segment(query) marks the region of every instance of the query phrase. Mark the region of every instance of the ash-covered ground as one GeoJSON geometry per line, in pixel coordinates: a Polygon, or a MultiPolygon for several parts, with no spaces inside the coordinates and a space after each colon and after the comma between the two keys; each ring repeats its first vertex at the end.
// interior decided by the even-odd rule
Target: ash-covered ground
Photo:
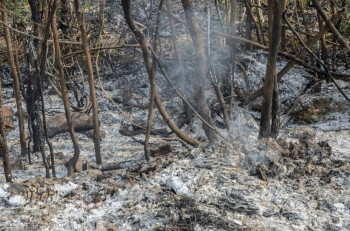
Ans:
{"type": "MultiPolygon", "coordinates": [[[[200,120],[196,119],[182,127],[184,131],[203,142],[198,148],[184,147],[176,139],[174,135],[167,137],[153,135],[150,141],[152,150],[170,143],[172,152],[166,155],[152,158],[150,162],[145,162],[142,143],[144,134],[131,137],[120,134],[119,129],[135,130],[133,123],[146,125],[149,88],[146,72],[142,67],[141,55],[137,50],[113,51],[117,61],[112,65],[100,66],[101,72],[106,68],[112,72],[101,76],[102,85],[117,103],[112,103],[100,89],[97,93],[101,130],[106,133],[101,142],[103,166],[95,164],[93,141],[84,134],[76,133],[81,150],[81,157],[90,164],[90,169],[75,174],[72,178],[66,177],[68,171],[63,163],[73,155],[73,147],[68,133],[59,134],[51,139],[58,163],[56,179],[44,179],[45,172],[39,152],[32,155],[32,165],[24,158],[24,170],[13,168],[13,183],[5,183],[2,166],[0,170],[0,230],[212,230],[350,230],[350,138],[349,125],[350,117],[349,104],[331,83],[322,83],[319,88],[304,97],[301,101],[285,119],[287,112],[313,77],[302,68],[295,67],[284,76],[279,85],[282,119],[284,123],[277,140],[258,140],[259,101],[244,109],[234,105],[230,114],[233,133],[230,137],[225,129],[219,130],[230,140],[206,143],[200,120]],[[120,163],[120,169],[101,172],[102,167],[120,163]],[[122,55],[136,55],[132,63],[122,55]]],[[[256,51],[251,53],[241,53],[237,58],[245,68],[249,80],[245,80],[242,72],[235,74],[234,85],[243,92],[250,93],[262,86],[265,73],[267,52],[256,51]]],[[[129,34],[121,36],[119,32],[124,26],[122,13],[118,1],[106,1],[106,33],[103,38],[106,46],[116,45],[114,41],[131,42],[129,34]]],[[[183,124],[183,105],[166,81],[158,76],[158,89],[165,106],[177,124],[183,124]]],[[[18,167],[15,163],[20,154],[17,118],[15,117],[15,129],[7,133],[11,162],[18,167]]],[[[146,35],[153,24],[146,24],[147,11],[141,1],[133,1],[134,20],[144,23],[146,35]]],[[[47,116],[63,112],[62,101],[55,95],[45,97],[47,116]]],[[[184,60],[189,60],[191,49],[189,35],[179,33],[178,38],[184,52],[184,60]]],[[[4,88],[4,105],[16,110],[12,89],[4,88]]],[[[155,109],[153,129],[168,129],[155,109]]],[[[212,89],[208,87],[206,97],[211,105],[215,97],[212,89]]],[[[348,82],[338,81],[346,93],[350,94],[348,82]]],[[[278,69],[282,69],[288,61],[279,58],[278,69]]],[[[197,13],[199,22],[206,22],[205,16],[197,13]]],[[[165,26],[161,36],[169,36],[170,32],[165,26]]],[[[186,31],[185,25],[177,25],[177,31],[186,31]]],[[[173,8],[174,13],[183,12],[180,6],[173,8]]],[[[177,65],[173,70],[169,67],[170,73],[177,73],[177,65]]],[[[214,119],[222,124],[222,119],[217,115],[214,119]]],[[[94,17],[87,14],[88,21],[94,17]]],[[[98,15],[97,7],[93,12],[98,15]]]]}
{"type": "MultiPolygon", "coordinates": [[[[120,134],[119,129],[124,128],[133,130],[130,120],[145,125],[147,110],[119,104],[119,108],[127,114],[121,114],[100,90],[98,97],[101,128],[106,134],[101,143],[104,166],[115,163],[124,163],[124,167],[117,170],[100,171],[95,163],[93,143],[87,136],[77,133],[82,158],[90,163],[90,169],[75,174],[73,178],[66,178],[67,170],[63,163],[57,167],[58,179],[44,179],[45,171],[39,154],[32,154],[33,165],[24,160],[26,170],[13,170],[14,183],[0,183],[0,228],[4,230],[350,230],[350,172],[349,161],[350,139],[346,124],[341,123],[337,128],[329,118],[330,114],[318,122],[301,126],[296,118],[292,118],[281,131],[277,141],[257,139],[258,125],[254,116],[258,114],[251,110],[234,107],[231,114],[233,133],[230,140],[213,143],[204,142],[199,148],[184,147],[178,142],[159,136],[151,136],[152,149],[170,143],[173,152],[163,156],[152,158],[150,162],[144,161],[143,145],[134,140],[144,140],[143,134],[131,138],[120,134]]],[[[103,83],[108,93],[115,97],[123,95],[122,87],[125,82],[133,84],[131,102],[138,105],[147,105],[148,86],[146,76],[130,76],[116,79],[103,79],[103,83]]],[[[302,90],[303,82],[299,75],[309,75],[300,68],[293,68],[281,84],[281,101],[291,99],[302,90]]],[[[260,81],[264,73],[266,53],[245,54],[251,63],[248,70],[252,81],[260,81]]],[[[73,155],[73,150],[68,133],[58,135],[51,139],[56,153],[62,152],[57,157],[63,159],[73,155]]],[[[170,89],[161,91],[167,109],[175,115],[182,111],[182,102],[177,98],[171,97],[170,88],[159,78],[160,89],[170,89]]],[[[18,128],[8,132],[11,161],[15,161],[19,154],[18,128]]],[[[200,121],[196,118],[192,124],[183,126],[184,130],[196,138],[204,137],[200,121]]],[[[63,112],[62,103],[56,95],[46,99],[48,111],[52,114],[63,112]]],[[[10,89],[6,89],[5,106],[15,108],[10,89]]],[[[154,128],[166,128],[156,111],[154,121],[154,128]]],[[[345,111],[335,114],[348,122],[349,113],[345,111]]],[[[335,89],[330,97],[342,99],[335,89]]],[[[5,182],[1,167],[0,182],[5,182]]],[[[321,86],[330,89],[334,86],[325,84],[321,86]]],[[[174,118],[177,122],[182,119],[174,118]]]]}

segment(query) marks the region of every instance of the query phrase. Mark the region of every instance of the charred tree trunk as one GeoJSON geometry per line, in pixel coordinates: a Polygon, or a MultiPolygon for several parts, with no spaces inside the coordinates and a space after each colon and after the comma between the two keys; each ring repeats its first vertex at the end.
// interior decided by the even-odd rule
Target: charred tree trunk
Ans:
{"type": "MultiPolygon", "coordinates": [[[[229,104],[230,105],[231,105],[233,92],[233,82],[235,77],[236,63],[236,51],[237,53],[236,41],[232,40],[230,40],[228,44],[229,44],[230,54],[230,61],[232,68],[231,73],[232,74],[227,76],[227,79],[226,84],[224,81],[224,85],[228,85],[228,91],[223,93],[227,93],[223,96],[229,96],[228,100],[229,104]],[[230,93],[228,95],[227,92],[230,93]]],[[[238,0],[231,0],[230,3],[230,17],[229,34],[233,36],[236,36],[237,25],[236,24],[237,19],[237,15],[236,11],[238,6],[237,1],[238,0]]]]}
{"type": "MultiPolygon", "coordinates": [[[[321,47],[321,56],[323,61],[325,65],[329,66],[328,53],[328,51],[326,41],[326,34],[325,34],[321,37],[320,41],[321,45],[320,49],[321,47]]],[[[323,21],[321,17],[318,12],[317,16],[318,18],[319,30],[321,30],[322,29],[323,21]]]]}
{"type": "Polygon", "coordinates": [[[2,20],[4,24],[5,40],[6,40],[8,56],[9,61],[13,79],[14,83],[15,96],[17,108],[20,138],[21,150],[21,157],[26,156],[27,153],[26,148],[25,132],[24,127],[24,121],[22,105],[21,94],[20,88],[19,77],[16,66],[13,50],[10,32],[9,28],[5,26],[8,25],[8,21],[6,4],[6,0],[1,0],[2,6],[2,20]]]}
{"type": "Polygon", "coordinates": [[[106,0],[101,0],[100,3],[100,14],[99,19],[100,29],[98,33],[98,37],[102,36],[104,33],[104,20],[105,12],[104,14],[105,10],[106,0]]]}
{"type": "MultiPolygon", "coordinates": [[[[205,50],[205,46],[200,34],[200,29],[194,15],[193,4],[192,0],[181,0],[186,16],[187,26],[190,33],[194,47],[195,53],[195,68],[193,77],[194,89],[194,99],[197,105],[197,109],[199,113],[204,119],[210,123],[209,109],[206,103],[204,94],[207,70],[206,56],[205,50]]],[[[213,130],[209,128],[206,124],[202,124],[207,137],[211,141],[216,140],[217,137],[213,130]]]]}
{"type": "MultiPolygon", "coordinates": [[[[35,92],[33,92],[39,99],[37,106],[38,111],[40,107],[43,119],[41,124],[39,122],[39,150],[41,153],[43,162],[46,172],[46,177],[49,178],[50,174],[49,166],[47,162],[46,157],[44,145],[44,141],[42,139],[42,131],[44,131],[45,136],[51,152],[51,157],[53,157],[53,149],[51,144],[47,137],[47,131],[45,111],[45,106],[42,89],[43,81],[45,76],[46,68],[47,41],[49,37],[50,26],[53,19],[53,14],[56,8],[57,4],[57,0],[54,0],[52,4],[53,5],[49,5],[43,14],[45,17],[45,21],[46,23],[42,33],[43,37],[41,44],[41,46],[39,58],[35,65],[40,66],[36,70],[36,77],[34,82],[35,84],[35,92]]],[[[37,122],[40,120],[39,114],[37,110],[38,118],[37,122]]],[[[53,166],[53,173],[55,176],[55,170],[53,166]]]]}
{"type": "MultiPolygon", "coordinates": [[[[39,69],[38,58],[40,51],[39,47],[40,43],[39,39],[34,38],[34,47],[29,40],[28,58],[28,65],[29,75],[26,96],[27,109],[29,117],[29,123],[31,127],[32,132],[31,137],[33,141],[33,151],[36,152],[40,151],[40,147],[42,142],[41,133],[40,126],[41,128],[41,119],[38,112],[39,110],[39,98],[38,89],[39,69]]],[[[40,33],[39,27],[41,24],[40,9],[39,11],[40,5],[39,0],[28,0],[31,8],[34,32],[35,36],[39,37],[40,33]]]]}
{"type": "MultiPolygon", "coordinates": [[[[179,51],[175,28],[174,24],[174,20],[172,16],[171,8],[171,4],[170,0],[166,0],[167,16],[168,16],[171,30],[171,35],[172,43],[175,54],[179,67],[181,77],[180,84],[180,90],[184,96],[186,92],[186,88],[187,76],[185,72],[184,65],[182,59],[181,54],[179,51]]],[[[191,118],[193,114],[190,108],[187,106],[185,102],[184,103],[185,118],[187,122],[191,118]]]]}
{"type": "MultiPolygon", "coordinates": [[[[246,31],[245,32],[245,38],[249,40],[252,40],[252,23],[254,19],[253,19],[251,14],[249,13],[249,9],[251,5],[251,1],[249,0],[244,0],[243,3],[245,4],[247,12],[245,26],[246,31]]],[[[253,47],[249,44],[246,44],[246,48],[247,50],[251,50],[252,48],[253,47]]]]}
{"type": "Polygon", "coordinates": [[[68,93],[65,82],[63,64],[61,60],[61,54],[58,35],[57,29],[56,16],[56,10],[54,13],[52,24],[52,31],[54,43],[55,51],[56,66],[57,66],[59,72],[59,76],[61,88],[62,96],[65,112],[65,114],[68,126],[74,149],[74,156],[69,160],[68,165],[68,175],[71,176],[74,174],[76,164],[79,158],[80,154],[80,150],[78,142],[75,135],[70,109],[68,98],[68,93]]]}
{"type": "Polygon", "coordinates": [[[79,5],[79,1],[75,0],[75,6],[77,17],[79,22],[82,39],[83,47],[87,65],[88,69],[88,80],[89,84],[91,101],[92,105],[93,115],[93,124],[94,128],[93,139],[95,151],[96,161],[97,164],[102,164],[101,152],[100,147],[100,133],[98,115],[97,101],[96,97],[94,80],[92,63],[91,59],[89,46],[88,43],[85,21],[83,13],[80,8],[79,5]]]}
{"type": "Polygon", "coordinates": [[[259,43],[262,43],[260,36],[258,25],[254,18],[252,7],[252,2],[249,0],[250,1],[245,0],[244,3],[246,7],[247,17],[247,25],[246,23],[247,29],[246,38],[250,37],[250,41],[252,37],[252,29],[253,25],[254,25],[256,32],[257,39],[259,43]]]}
{"type": "Polygon", "coordinates": [[[268,22],[270,30],[269,31],[269,52],[266,70],[265,84],[263,94],[263,103],[262,107],[261,116],[259,136],[261,138],[267,138],[276,135],[278,128],[277,114],[279,114],[278,111],[278,93],[276,64],[281,36],[282,15],[284,6],[284,0],[268,0],[268,22]],[[272,120],[272,126],[271,123],[271,118],[272,120]]]}
{"type": "MultiPolygon", "coordinates": [[[[46,70],[46,61],[47,45],[47,41],[50,35],[49,31],[53,21],[57,6],[57,1],[59,0],[54,0],[51,5],[46,8],[51,9],[45,13],[46,19],[46,23],[43,34],[43,40],[41,48],[40,59],[40,72],[38,84],[38,92],[40,96],[41,104],[42,123],[43,127],[44,135],[49,148],[51,160],[50,159],[52,169],[52,173],[55,178],[56,176],[54,157],[53,146],[49,139],[48,134],[46,117],[45,112],[45,104],[43,94],[43,87],[46,70]]],[[[46,176],[48,177],[50,176],[49,171],[49,166],[46,160],[46,156],[44,147],[44,143],[42,141],[40,148],[42,155],[44,165],[46,169],[46,176]]]]}
{"type": "Polygon", "coordinates": [[[264,32],[263,28],[264,20],[263,12],[261,8],[261,1],[259,0],[255,0],[256,8],[256,12],[259,26],[260,32],[261,30],[261,34],[262,40],[264,45],[266,46],[266,44],[264,32]]]}

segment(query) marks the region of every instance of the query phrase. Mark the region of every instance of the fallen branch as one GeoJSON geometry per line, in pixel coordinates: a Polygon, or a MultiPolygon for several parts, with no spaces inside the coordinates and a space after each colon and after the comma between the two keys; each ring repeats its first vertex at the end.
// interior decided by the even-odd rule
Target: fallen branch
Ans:
{"type": "Polygon", "coordinates": [[[167,155],[166,157],[153,159],[147,162],[145,162],[142,160],[136,160],[126,161],[115,163],[110,164],[102,166],[98,169],[103,172],[117,170],[126,169],[127,172],[131,172],[141,174],[139,175],[148,174],[152,172],[155,172],[156,170],[165,168],[174,162],[173,156],[171,155],[167,155]]]}
{"type": "MultiPolygon", "coordinates": [[[[146,129],[138,130],[131,131],[125,128],[123,128],[119,130],[119,132],[120,134],[126,136],[133,136],[142,134],[146,134],[146,129]]],[[[170,133],[166,130],[168,129],[152,129],[150,132],[151,135],[159,135],[166,136],[170,133]]]]}
{"type": "Polygon", "coordinates": [[[99,169],[104,172],[105,171],[109,171],[123,169],[130,168],[134,166],[142,164],[145,161],[141,160],[132,160],[128,161],[124,161],[116,163],[109,164],[105,165],[102,165],[99,169]]]}

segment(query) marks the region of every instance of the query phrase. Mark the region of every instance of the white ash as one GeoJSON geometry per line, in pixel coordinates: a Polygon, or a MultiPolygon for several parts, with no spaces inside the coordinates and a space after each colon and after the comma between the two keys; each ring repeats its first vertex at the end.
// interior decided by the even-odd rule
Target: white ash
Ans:
{"type": "MultiPolygon", "coordinates": [[[[294,179],[290,163],[283,164],[278,162],[281,157],[280,147],[275,143],[261,144],[257,138],[257,124],[247,111],[232,111],[234,138],[231,144],[221,143],[211,144],[205,143],[188,152],[178,144],[170,143],[175,146],[175,162],[163,169],[158,169],[153,173],[142,175],[132,174],[124,170],[113,171],[109,174],[86,171],[77,174],[66,182],[56,184],[57,195],[53,201],[34,201],[23,206],[14,205],[22,201],[13,199],[13,205],[9,204],[9,194],[10,184],[2,183],[0,187],[1,207],[0,218],[0,229],[13,230],[95,230],[98,222],[115,224],[120,230],[146,230],[173,229],[183,230],[190,224],[196,230],[350,230],[350,177],[348,165],[332,169],[325,169],[321,166],[310,166],[315,168],[314,174],[304,175],[294,179]],[[275,177],[268,177],[267,181],[260,180],[254,173],[256,167],[263,165],[268,169],[272,164],[276,164],[275,177]],[[325,171],[321,175],[316,171],[325,171]]],[[[107,133],[102,142],[102,155],[106,164],[129,160],[143,160],[143,146],[119,134],[120,124],[129,124],[101,94],[99,97],[101,128],[107,133]]],[[[350,161],[349,151],[350,144],[348,131],[333,131],[323,132],[318,129],[316,135],[316,142],[327,140],[332,149],[331,160],[345,163],[350,161]]],[[[25,162],[27,170],[17,170],[12,173],[16,184],[45,175],[40,154],[34,154],[32,166],[25,162]]],[[[249,67],[252,84],[265,75],[266,54],[248,55],[254,64],[249,67]],[[254,71],[254,67],[261,68],[254,71]]],[[[304,83],[299,75],[306,73],[295,67],[285,79],[290,87],[297,90],[284,95],[285,99],[292,98],[301,90],[304,83]]],[[[52,139],[55,151],[60,152],[69,157],[73,154],[71,142],[68,134],[60,134],[52,139]]],[[[92,141],[84,135],[77,134],[81,149],[81,157],[93,164],[95,160],[92,141]]],[[[8,132],[8,139],[12,161],[20,152],[18,138],[18,129],[8,132]]],[[[193,125],[187,125],[183,128],[195,137],[204,136],[200,121],[196,118],[193,125]]],[[[58,97],[52,96],[50,108],[62,113],[62,103],[58,97]]],[[[132,119],[145,122],[145,110],[132,109],[132,119]]],[[[67,170],[64,165],[56,167],[59,179],[67,175],[67,170]]],[[[179,110],[180,100],[166,101],[166,105],[179,110]]],[[[286,130],[285,142],[288,149],[295,138],[287,136],[290,131],[286,130]]],[[[156,128],[164,128],[164,123],[156,116],[154,122],[156,128]]],[[[163,142],[159,137],[152,137],[151,142],[156,146],[163,142]]],[[[148,98],[134,98],[134,102],[147,103],[148,98]]],[[[14,108],[14,100],[9,98],[4,104],[14,108]]],[[[0,178],[4,183],[3,171],[1,167],[0,178]]],[[[109,81],[106,85],[114,86],[115,82],[109,81]]],[[[140,135],[135,138],[142,140],[144,136],[140,135]]],[[[135,78],[135,83],[142,80],[135,78]]],[[[110,93],[115,89],[111,86],[110,93]]]]}

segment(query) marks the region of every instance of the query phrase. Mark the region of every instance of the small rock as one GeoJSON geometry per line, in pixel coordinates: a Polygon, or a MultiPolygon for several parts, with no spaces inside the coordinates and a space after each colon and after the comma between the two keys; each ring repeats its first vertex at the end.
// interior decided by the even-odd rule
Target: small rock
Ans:
{"type": "Polygon", "coordinates": [[[106,227],[105,226],[102,222],[98,222],[96,225],[96,227],[95,231],[107,231],[106,227]]]}
{"type": "Polygon", "coordinates": [[[108,225],[108,229],[106,230],[111,231],[117,231],[118,230],[116,225],[111,223],[108,225]]]}
{"type": "MultiPolygon", "coordinates": [[[[87,136],[87,137],[93,139],[93,135],[94,129],[92,129],[88,130],[81,133],[87,136]]],[[[106,136],[106,132],[105,132],[102,130],[100,130],[100,139],[104,138],[106,136]]]]}

